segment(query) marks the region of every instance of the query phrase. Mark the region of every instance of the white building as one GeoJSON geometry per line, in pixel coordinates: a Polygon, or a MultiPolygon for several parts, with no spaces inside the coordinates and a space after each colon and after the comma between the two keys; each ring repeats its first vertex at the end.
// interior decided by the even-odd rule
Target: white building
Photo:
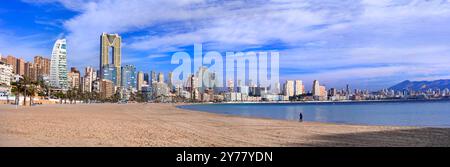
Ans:
{"type": "Polygon", "coordinates": [[[93,83],[96,79],[97,81],[97,74],[94,68],[92,67],[86,67],[85,70],[84,81],[83,92],[92,92],[93,87],[93,83]]]}
{"type": "Polygon", "coordinates": [[[58,39],[55,43],[53,48],[51,60],[50,71],[50,85],[54,87],[62,89],[66,89],[68,88],[67,71],[67,59],[66,40],[64,39],[58,39]]]}
{"type": "Polygon", "coordinates": [[[13,78],[13,72],[12,65],[7,64],[2,62],[0,62],[0,95],[9,95],[11,90],[11,84],[10,84],[13,78]]]}

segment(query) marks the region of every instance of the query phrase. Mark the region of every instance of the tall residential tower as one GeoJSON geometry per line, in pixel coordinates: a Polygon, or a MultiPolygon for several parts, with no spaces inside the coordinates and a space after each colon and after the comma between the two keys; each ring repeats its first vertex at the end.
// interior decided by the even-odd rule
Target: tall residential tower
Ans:
{"type": "Polygon", "coordinates": [[[101,79],[107,79],[113,81],[114,85],[117,86],[121,86],[121,37],[117,34],[112,34],[102,33],[100,43],[100,75],[101,79]],[[106,77],[105,74],[110,74],[106,77]],[[111,63],[109,60],[111,56],[111,63]],[[113,76],[110,75],[115,75],[113,76]]]}
{"type": "Polygon", "coordinates": [[[50,85],[54,87],[62,89],[67,89],[68,87],[67,74],[67,56],[66,43],[66,39],[60,39],[55,42],[53,49],[50,65],[50,85]]]}

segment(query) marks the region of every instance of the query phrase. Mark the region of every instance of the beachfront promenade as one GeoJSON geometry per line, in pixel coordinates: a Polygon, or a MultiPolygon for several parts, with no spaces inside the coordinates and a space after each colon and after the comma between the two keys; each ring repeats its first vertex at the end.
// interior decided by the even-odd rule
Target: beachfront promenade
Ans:
{"type": "Polygon", "coordinates": [[[82,104],[68,105],[46,105],[30,107],[21,107],[17,109],[12,105],[0,105],[0,146],[450,146],[450,128],[426,128],[378,126],[342,125],[311,122],[301,122],[239,117],[192,111],[188,111],[176,108],[174,104],[82,104]]]}

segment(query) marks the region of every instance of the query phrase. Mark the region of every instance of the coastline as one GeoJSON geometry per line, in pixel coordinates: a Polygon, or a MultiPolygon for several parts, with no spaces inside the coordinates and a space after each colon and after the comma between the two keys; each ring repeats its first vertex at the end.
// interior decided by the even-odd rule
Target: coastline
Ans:
{"type": "Polygon", "coordinates": [[[429,146],[450,146],[450,128],[432,128],[410,127],[353,125],[310,122],[302,122],[243,117],[224,115],[181,109],[175,106],[187,104],[163,104],[149,103],[147,104],[86,104],[46,105],[30,107],[20,107],[16,109],[7,105],[0,105],[0,146],[182,146],[295,146],[429,146]]]}

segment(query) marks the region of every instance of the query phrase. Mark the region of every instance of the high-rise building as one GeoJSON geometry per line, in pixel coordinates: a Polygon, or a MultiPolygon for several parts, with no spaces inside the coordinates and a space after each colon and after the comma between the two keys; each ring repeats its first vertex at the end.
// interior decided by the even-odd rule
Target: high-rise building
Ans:
{"type": "Polygon", "coordinates": [[[160,72],[158,75],[158,82],[163,83],[164,83],[164,74],[160,72]]]}
{"type": "Polygon", "coordinates": [[[16,72],[16,74],[23,76],[25,76],[25,67],[26,63],[25,65],[26,61],[22,58],[16,59],[17,61],[16,66],[17,64],[16,69],[17,74],[16,72]]]}
{"type": "Polygon", "coordinates": [[[170,92],[173,88],[172,80],[173,78],[173,74],[174,73],[170,72],[169,71],[167,79],[167,84],[170,92]]]}
{"type": "Polygon", "coordinates": [[[150,78],[151,76],[150,80],[151,80],[149,84],[150,85],[155,82],[157,82],[156,72],[155,71],[151,71],[151,75],[150,78]]]}
{"type": "Polygon", "coordinates": [[[347,84],[346,87],[346,95],[350,95],[351,91],[350,90],[349,84],[347,84]]]}
{"type": "Polygon", "coordinates": [[[284,86],[284,95],[289,96],[289,97],[294,96],[294,81],[290,80],[287,80],[284,86]]]}
{"type": "Polygon", "coordinates": [[[33,65],[34,71],[32,71],[34,74],[33,80],[38,80],[42,78],[50,75],[50,68],[51,60],[47,58],[45,58],[41,56],[35,56],[34,59],[34,63],[33,65]]]}
{"type": "Polygon", "coordinates": [[[53,48],[51,60],[50,78],[50,82],[51,86],[62,89],[66,89],[68,88],[67,77],[67,56],[66,39],[58,39],[55,43],[53,48]]]}
{"type": "Polygon", "coordinates": [[[301,80],[295,80],[295,90],[294,94],[295,96],[302,95],[304,91],[304,86],[301,80]]]}
{"type": "Polygon", "coordinates": [[[25,65],[25,69],[24,76],[27,77],[33,81],[36,81],[36,74],[34,66],[35,65],[31,62],[26,62],[25,65]]]}
{"type": "Polygon", "coordinates": [[[114,83],[112,81],[104,79],[100,79],[99,81],[99,85],[98,85],[101,98],[108,98],[114,95],[115,92],[114,87],[114,83]]]}
{"type": "Polygon", "coordinates": [[[86,67],[85,69],[85,73],[83,81],[84,86],[82,91],[85,92],[92,92],[93,86],[93,82],[98,79],[97,78],[96,70],[92,67],[86,67]]]}
{"type": "Polygon", "coordinates": [[[136,68],[134,65],[126,65],[122,67],[122,82],[121,86],[125,89],[135,90],[137,87],[136,68]]]}
{"type": "Polygon", "coordinates": [[[17,71],[17,61],[16,57],[9,55],[6,57],[6,64],[7,64],[11,65],[13,74],[18,74],[17,71]]]}
{"type": "Polygon", "coordinates": [[[68,80],[69,88],[75,90],[79,89],[80,87],[80,81],[81,79],[80,72],[74,67],[73,66],[68,74],[68,80]]]}
{"type": "Polygon", "coordinates": [[[320,85],[318,80],[314,80],[313,82],[312,93],[313,96],[320,96],[320,85]]]}
{"type": "Polygon", "coordinates": [[[13,76],[13,69],[12,65],[7,64],[4,62],[0,62],[0,94],[7,95],[9,95],[11,92],[11,84],[10,84],[12,80],[13,76]]]}
{"type": "Polygon", "coordinates": [[[144,73],[140,71],[139,73],[138,71],[137,78],[137,90],[140,91],[141,91],[144,84],[144,73]]]}
{"type": "Polygon", "coordinates": [[[107,79],[113,81],[116,87],[121,85],[121,37],[117,34],[112,34],[102,33],[100,41],[100,76],[103,79],[107,79]],[[111,55],[111,61],[110,63],[109,59],[111,55]],[[110,74],[107,77],[106,74],[110,74]],[[116,80],[111,80],[111,79],[115,79],[116,80]]]}
{"type": "Polygon", "coordinates": [[[149,73],[144,73],[144,83],[147,85],[151,84],[150,83],[150,78],[149,73]]]}
{"type": "Polygon", "coordinates": [[[322,97],[327,97],[327,93],[326,88],[325,86],[319,86],[320,91],[319,96],[322,97]]]}

